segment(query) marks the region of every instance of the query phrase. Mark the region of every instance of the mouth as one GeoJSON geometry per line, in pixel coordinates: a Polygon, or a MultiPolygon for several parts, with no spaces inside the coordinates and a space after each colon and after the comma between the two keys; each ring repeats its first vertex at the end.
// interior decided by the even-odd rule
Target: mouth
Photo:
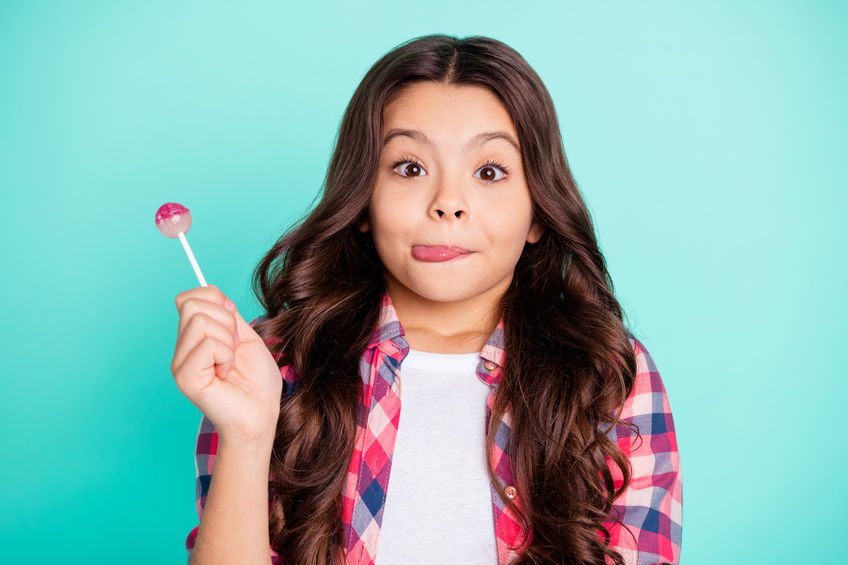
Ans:
{"type": "Polygon", "coordinates": [[[468,256],[473,252],[456,246],[426,245],[416,245],[412,247],[412,253],[413,257],[421,261],[434,262],[442,262],[468,256]]]}

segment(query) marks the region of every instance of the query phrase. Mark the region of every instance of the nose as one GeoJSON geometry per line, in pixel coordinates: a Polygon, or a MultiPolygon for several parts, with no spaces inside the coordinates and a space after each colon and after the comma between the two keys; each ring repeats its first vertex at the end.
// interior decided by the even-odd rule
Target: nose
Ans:
{"type": "Polygon", "coordinates": [[[467,212],[460,208],[449,206],[445,206],[446,210],[439,208],[435,208],[434,212],[436,213],[439,218],[449,217],[452,216],[458,219],[463,219],[467,216],[467,212]]]}
{"type": "Polygon", "coordinates": [[[442,179],[432,202],[430,213],[431,217],[438,220],[465,220],[469,214],[468,206],[463,196],[459,181],[453,181],[442,179]]]}

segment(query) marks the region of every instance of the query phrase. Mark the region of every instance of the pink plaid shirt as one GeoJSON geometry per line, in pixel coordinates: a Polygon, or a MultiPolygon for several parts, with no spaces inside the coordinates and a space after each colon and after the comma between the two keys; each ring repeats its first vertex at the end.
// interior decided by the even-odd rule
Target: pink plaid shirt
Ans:
{"type": "MultiPolygon", "coordinates": [[[[609,434],[628,457],[632,470],[631,485],[616,501],[613,510],[627,528],[610,521],[605,524],[611,533],[611,545],[622,554],[628,565],[678,564],[680,555],[682,485],[673,420],[664,387],[656,367],[644,346],[631,335],[630,341],[636,356],[637,372],[632,393],[625,401],[621,419],[639,425],[641,440],[626,426],[618,425],[609,434]]],[[[356,439],[343,496],[344,555],[350,565],[374,565],[401,407],[398,377],[409,346],[388,294],[384,294],[378,328],[360,360],[360,374],[363,384],[356,439]]],[[[493,519],[499,565],[505,565],[518,555],[525,541],[515,516],[502,501],[498,490],[522,508],[514,486],[509,457],[505,451],[510,431],[510,421],[508,413],[498,427],[492,461],[497,483],[491,485],[493,519]]],[[[196,498],[198,517],[202,514],[211,481],[218,441],[217,432],[204,415],[201,421],[196,447],[196,498]]],[[[487,398],[486,425],[489,420],[504,361],[502,319],[480,353],[477,375],[493,389],[487,398]]],[[[280,373],[287,382],[286,398],[297,388],[297,377],[293,369],[283,366],[280,373]]],[[[197,526],[187,535],[186,546],[190,557],[197,535],[197,526]]],[[[610,465],[617,489],[623,479],[616,465],[610,465]]],[[[280,563],[280,556],[271,549],[272,563],[280,563]]]]}

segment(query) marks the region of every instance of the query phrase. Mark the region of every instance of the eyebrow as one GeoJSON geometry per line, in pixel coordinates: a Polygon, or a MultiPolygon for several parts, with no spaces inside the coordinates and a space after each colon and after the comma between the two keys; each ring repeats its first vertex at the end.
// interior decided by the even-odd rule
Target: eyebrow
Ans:
{"type": "MultiPolygon", "coordinates": [[[[466,148],[476,145],[481,145],[489,141],[497,139],[503,139],[512,145],[516,151],[520,153],[519,145],[512,135],[505,131],[493,131],[489,132],[482,132],[472,137],[467,144],[466,148]]],[[[408,137],[423,145],[432,146],[432,142],[424,133],[419,130],[413,129],[404,129],[396,128],[389,131],[384,140],[383,147],[392,139],[396,137],[403,136],[408,137]]]]}

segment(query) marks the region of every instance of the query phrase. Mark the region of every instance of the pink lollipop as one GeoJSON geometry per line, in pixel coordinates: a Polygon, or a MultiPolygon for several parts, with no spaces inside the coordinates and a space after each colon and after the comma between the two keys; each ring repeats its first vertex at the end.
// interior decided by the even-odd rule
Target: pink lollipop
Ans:
{"type": "Polygon", "coordinates": [[[185,233],[190,229],[192,221],[190,213],[188,209],[179,203],[165,203],[157,210],[155,218],[156,225],[162,234],[169,238],[179,238],[188,257],[200,284],[205,287],[207,284],[202,274],[185,236],[185,233]]]}

